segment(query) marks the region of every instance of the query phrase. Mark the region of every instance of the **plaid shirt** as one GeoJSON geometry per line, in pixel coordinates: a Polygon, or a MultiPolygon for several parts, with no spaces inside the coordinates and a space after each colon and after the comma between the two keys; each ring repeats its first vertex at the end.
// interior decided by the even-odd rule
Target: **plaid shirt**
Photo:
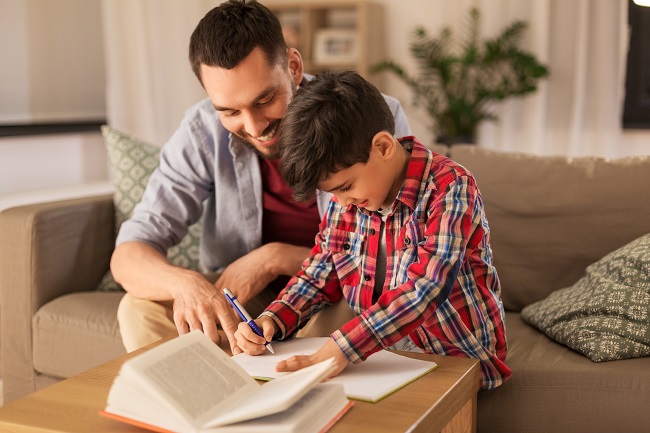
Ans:
{"type": "Polygon", "coordinates": [[[336,302],[343,296],[358,316],[330,335],[353,363],[361,362],[373,353],[390,346],[408,336],[425,352],[479,359],[481,366],[481,385],[485,390],[497,387],[512,374],[504,362],[507,350],[503,307],[500,298],[500,287],[489,243],[489,228],[484,212],[481,196],[473,176],[463,167],[446,157],[432,153],[411,136],[399,141],[412,152],[405,180],[386,221],[386,275],[382,294],[373,304],[373,295],[381,219],[380,215],[352,205],[345,208],[333,197],[316,238],[316,243],[302,269],[264,313],[274,319],[280,328],[280,339],[289,336],[325,305],[336,302]]]}

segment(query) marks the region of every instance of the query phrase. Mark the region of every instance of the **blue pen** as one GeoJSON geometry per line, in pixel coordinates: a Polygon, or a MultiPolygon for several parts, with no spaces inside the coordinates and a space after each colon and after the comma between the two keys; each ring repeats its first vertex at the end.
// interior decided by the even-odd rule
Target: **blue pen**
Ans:
{"type": "MultiPolygon", "coordinates": [[[[263,332],[257,325],[249,314],[235,296],[228,288],[224,288],[223,290],[226,297],[229,302],[232,306],[237,312],[241,319],[248,324],[255,333],[259,336],[263,337],[263,332]]],[[[265,347],[273,354],[275,354],[270,342],[265,342],[265,347]]]]}

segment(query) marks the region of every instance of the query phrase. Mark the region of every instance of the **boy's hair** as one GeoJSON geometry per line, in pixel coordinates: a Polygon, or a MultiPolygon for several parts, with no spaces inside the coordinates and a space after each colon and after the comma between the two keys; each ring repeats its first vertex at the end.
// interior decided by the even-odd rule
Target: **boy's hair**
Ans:
{"type": "Polygon", "coordinates": [[[366,163],[369,158],[372,140],[378,132],[386,131],[393,135],[395,131],[395,120],[384,98],[377,88],[368,82],[356,72],[348,71],[336,73],[323,72],[301,87],[294,97],[281,124],[279,139],[281,151],[281,174],[293,190],[294,198],[298,201],[309,201],[314,198],[318,184],[334,173],[360,163],[366,163]]]}
{"type": "Polygon", "coordinates": [[[268,8],[254,0],[229,0],[209,11],[198,24],[191,36],[189,47],[189,58],[192,70],[202,84],[200,69],[202,64],[230,69],[234,68],[258,46],[262,49],[270,66],[286,60],[287,46],[282,33],[282,29],[278,19],[268,8]]]}

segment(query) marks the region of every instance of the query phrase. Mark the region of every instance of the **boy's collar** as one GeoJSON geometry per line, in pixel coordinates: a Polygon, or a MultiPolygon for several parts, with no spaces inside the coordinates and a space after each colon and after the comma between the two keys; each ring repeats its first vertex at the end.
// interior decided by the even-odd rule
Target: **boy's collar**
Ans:
{"type": "Polygon", "coordinates": [[[430,151],[412,135],[398,139],[404,148],[410,151],[411,155],[409,161],[405,179],[395,201],[400,201],[410,208],[414,209],[418,200],[422,184],[422,180],[425,176],[430,156],[430,151]]]}

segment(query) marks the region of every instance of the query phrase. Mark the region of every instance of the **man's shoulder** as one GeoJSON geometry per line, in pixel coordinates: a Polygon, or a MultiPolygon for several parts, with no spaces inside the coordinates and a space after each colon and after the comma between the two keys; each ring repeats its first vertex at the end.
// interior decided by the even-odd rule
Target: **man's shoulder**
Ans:
{"type": "Polygon", "coordinates": [[[186,109],[184,117],[185,120],[190,120],[195,122],[199,121],[204,122],[208,119],[212,125],[216,121],[220,125],[222,125],[217,115],[214,107],[209,97],[205,97],[193,105],[186,109]]]}
{"type": "Polygon", "coordinates": [[[186,109],[182,120],[178,129],[168,142],[168,145],[174,147],[185,147],[191,144],[194,146],[199,145],[205,145],[212,147],[219,145],[216,143],[228,143],[230,139],[230,134],[223,126],[210,99],[206,97],[193,105],[186,109]]]}
{"type": "Polygon", "coordinates": [[[394,107],[401,105],[401,104],[398,99],[392,96],[382,93],[382,95],[388,104],[391,109],[394,107]]]}

